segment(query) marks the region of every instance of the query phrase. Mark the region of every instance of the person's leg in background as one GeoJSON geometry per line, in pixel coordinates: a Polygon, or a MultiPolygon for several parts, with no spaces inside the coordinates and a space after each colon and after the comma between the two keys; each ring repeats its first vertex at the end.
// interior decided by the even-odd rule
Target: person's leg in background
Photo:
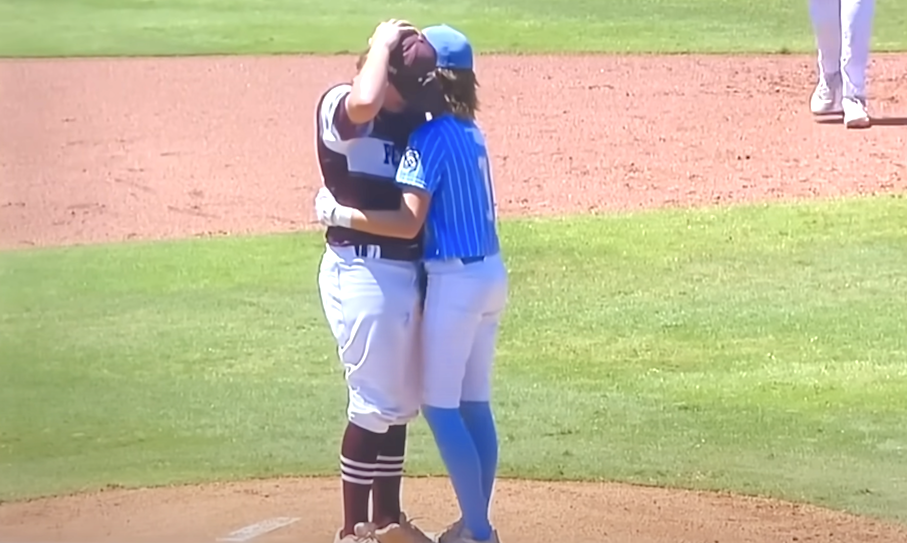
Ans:
{"type": "Polygon", "coordinates": [[[811,96],[810,105],[812,113],[818,115],[842,113],[842,89],[841,66],[842,37],[841,18],[841,0],[810,0],[809,9],[817,50],[818,82],[811,96]]]}
{"type": "Polygon", "coordinates": [[[841,0],[841,69],[843,84],[843,104],[845,125],[849,128],[865,128],[871,124],[867,109],[866,74],[868,69],[875,4],[875,0],[841,0]]]}

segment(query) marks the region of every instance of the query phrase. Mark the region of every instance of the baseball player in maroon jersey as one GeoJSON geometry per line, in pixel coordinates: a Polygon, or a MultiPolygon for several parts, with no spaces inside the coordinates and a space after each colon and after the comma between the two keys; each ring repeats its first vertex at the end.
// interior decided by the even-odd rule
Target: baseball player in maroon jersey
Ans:
{"type": "MultiPolygon", "coordinates": [[[[340,462],[344,526],[336,533],[335,542],[376,541],[383,543],[426,543],[432,540],[407,521],[401,510],[400,499],[408,422],[418,415],[420,396],[419,334],[421,317],[420,266],[422,251],[421,234],[412,239],[381,237],[340,227],[329,227],[319,274],[319,286],[325,316],[335,337],[348,388],[348,421],[341,443],[340,462]]],[[[317,106],[317,153],[324,183],[339,203],[369,209],[397,209],[402,192],[395,182],[396,170],[410,133],[426,121],[426,113],[415,104],[422,87],[431,81],[436,63],[436,52],[420,33],[406,22],[393,20],[379,24],[369,41],[369,51],[361,57],[353,83],[333,86],[322,95],[317,106]]]]}

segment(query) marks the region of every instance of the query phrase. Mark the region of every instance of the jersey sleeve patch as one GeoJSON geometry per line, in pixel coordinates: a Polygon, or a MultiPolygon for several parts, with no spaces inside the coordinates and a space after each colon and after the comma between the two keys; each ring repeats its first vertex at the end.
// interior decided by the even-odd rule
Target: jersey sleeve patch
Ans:
{"type": "Polygon", "coordinates": [[[426,176],[431,174],[425,171],[425,168],[420,151],[412,146],[412,141],[411,145],[407,147],[402,156],[396,172],[396,182],[401,185],[412,186],[420,189],[427,190],[426,176]]]}
{"type": "Polygon", "coordinates": [[[421,156],[418,150],[413,148],[408,148],[403,155],[399,168],[400,173],[406,174],[414,172],[419,169],[421,162],[421,156]]]}
{"type": "Polygon", "coordinates": [[[440,181],[440,175],[439,164],[443,163],[444,148],[439,143],[444,140],[438,132],[439,127],[426,123],[410,136],[409,144],[404,152],[397,170],[396,180],[398,184],[419,188],[433,194],[440,181]]]}

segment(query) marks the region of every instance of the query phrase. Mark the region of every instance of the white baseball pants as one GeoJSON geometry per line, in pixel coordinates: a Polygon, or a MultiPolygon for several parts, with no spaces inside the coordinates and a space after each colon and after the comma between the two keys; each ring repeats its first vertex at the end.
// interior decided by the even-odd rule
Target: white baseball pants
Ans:
{"type": "Polygon", "coordinates": [[[419,363],[420,301],[418,263],[357,256],[354,247],[327,247],[320,266],[319,284],[324,313],[337,342],[339,358],[343,366],[348,387],[348,418],[353,424],[375,433],[385,433],[389,426],[407,424],[419,414],[421,367],[419,363]]]}
{"type": "Polygon", "coordinates": [[[820,76],[827,82],[835,81],[839,76],[843,81],[843,98],[866,100],[866,72],[868,68],[875,0],[810,0],[809,8],[818,52],[818,63],[820,76]]]}
{"type": "Polygon", "coordinates": [[[492,371],[499,325],[506,305],[508,294],[508,274],[499,254],[478,262],[464,263],[459,259],[425,262],[428,280],[422,319],[423,405],[441,408],[459,408],[461,401],[486,402],[491,400],[492,371]]]}

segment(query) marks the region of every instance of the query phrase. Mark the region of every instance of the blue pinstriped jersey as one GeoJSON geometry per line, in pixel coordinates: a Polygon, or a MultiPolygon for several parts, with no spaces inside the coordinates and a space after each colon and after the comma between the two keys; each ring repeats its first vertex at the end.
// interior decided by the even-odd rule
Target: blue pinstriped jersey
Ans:
{"type": "Polygon", "coordinates": [[[397,170],[396,179],[398,184],[416,187],[431,193],[431,205],[426,219],[425,238],[425,256],[426,260],[487,256],[498,254],[500,246],[496,225],[494,192],[488,153],[483,133],[474,122],[457,118],[451,115],[443,115],[427,122],[411,134],[408,144],[397,170]]]}

